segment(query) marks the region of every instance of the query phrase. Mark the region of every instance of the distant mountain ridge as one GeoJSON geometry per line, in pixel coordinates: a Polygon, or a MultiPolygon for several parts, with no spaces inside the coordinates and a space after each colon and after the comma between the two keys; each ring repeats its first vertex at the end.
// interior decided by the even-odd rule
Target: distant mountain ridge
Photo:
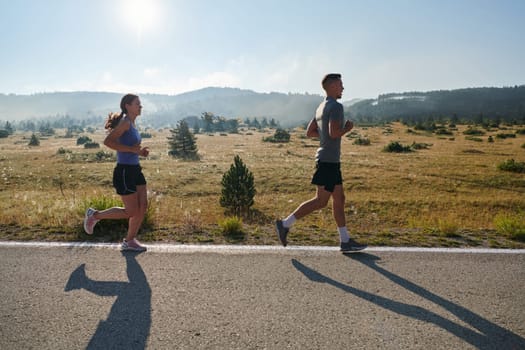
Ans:
{"type": "MultiPolygon", "coordinates": [[[[302,94],[266,93],[259,93],[246,89],[209,87],[176,95],[148,94],[140,94],[141,101],[144,107],[143,114],[147,122],[154,126],[173,125],[178,121],[189,116],[201,116],[205,111],[229,118],[274,118],[283,126],[295,124],[310,119],[323,97],[319,95],[302,94]]],[[[111,111],[118,112],[120,100],[123,94],[106,92],[56,92],[28,95],[0,94],[0,121],[14,121],[66,115],[72,118],[82,118],[98,116],[104,117],[111,111]]]]}
{"type": "MultiPolygon", "coordinates": [[[[497,88],[472,88],[423,92],[411,92],[384,94],[375,99],[354,99],[342,102],[345,108],[345,116],[360,122],[380,122],[396,120],[415,122],[432,119],[452,119],[459,120],[496,119],[504,121],[525,121],[525,84],[520,86],[497,88]]],[[[181,120],[190,116],[199,118],[205,111],[228,118],[261,118],[274,119],[283,127],[295,126],[306,122],[312,118],[319,103],[323,100],[323,96],[310,94],[259,93],[248,89],[209,87],[176,95],[150,94],[140,94],[144,108],[141,123],[155,127],[172,126],[181,120]]],[[[73,119],[89,120],[97,123],[111,111],[118,112],[120,100],[123,94],[107,92],[81,92],[68,92],[42,93],[28,95],[0,94],[0,122],[28,120],[68,116],[73,119]]]]}

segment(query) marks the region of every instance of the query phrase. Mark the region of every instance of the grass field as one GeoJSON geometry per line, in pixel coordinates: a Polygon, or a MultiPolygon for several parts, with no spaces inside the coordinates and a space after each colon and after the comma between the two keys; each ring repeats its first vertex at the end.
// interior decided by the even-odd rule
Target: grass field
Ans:
{"type": "MultiPolygon", "coordinates": [[[[482,136],[471,139],[461,132],[467,128],[462,126],[451,135],[439,137],[433,134],[413,131],[400,123],[382,127],[356,127],[351,138],[343,138],[342,167],[347,202],[346,211],[349,230],[354,237],[371,245],[418,246],[469,246],[525,248],[525,173],[508,172],[497,169],[499,164],[513,158],[519,162],[525,161],[525,135],[502,139],[495,137],[499,133],[514,133],[519,127],[508,127],[504,130],[493,130],[482,136]],[[382,149],[394,140],[404,145],[418,144],[428,147],[409,153],[386,153],[382,149]],[[357,137],[370,139],[370,146],[353,144],[357,137]],[[489,136],[493,136],[494,142],[487,142],[489,136]]],[[[170,130],[156,131],[148,130],[154,137],[142,140],[151,150],[150,157],[141,161],[148,184],[150,206],[149,225],[141,231],[139,238],[144,241],[166,241],[184,243],[278,244],[272,224],[276,218],[286,216],[303,201],[312,197],[315,189],[310,183],[318,141],[303,137],[304,130],[294,130],[290,143],[280,144],[262,142],[263,137],[270,136],[274,132],[242,131],[238,134],[196,135],[201,161],[185,162],[169,157],[167,139],[170,130]],[[257,192],[253,214],[243,220],[242,232],[234,235],[224,234],[219,224],[226,216],[219,204],[222,177],[238,154],[254,175],[257,192]]],[[[30,134],[16,134],[0,140],[0,240],[115,240],[124,237],[125,226],[96,227],[93,238],[84,234],[81,226],[84,210],[89,203],[118,201],[110,182],[115,160],[109,159],[112,152],[103,146],[98,149],[86,149],[76,145],[76,138],[64,138],[65,131],[57,130],[57,135],[40,139],[40,146],[28,147],[30,134]]],[[[289,236],[290,245],[337,245],[338,237],[330,206],[297,222],[289,236]]],[[[101,129],[88,136],[101,144],[105,134],[101,129]]]]}

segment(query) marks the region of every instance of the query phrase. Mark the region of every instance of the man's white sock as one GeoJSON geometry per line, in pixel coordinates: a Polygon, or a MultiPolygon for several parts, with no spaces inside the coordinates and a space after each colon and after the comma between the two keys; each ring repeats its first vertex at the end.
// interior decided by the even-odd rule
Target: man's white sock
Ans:
{"type": "Polygon", "coordinates": [[[296,219],[294,215],[292,214],[289,215],[289,216],[282,221],[285,228],[289,228],[295,223],[296,219]]]}
{"type": "Polygon", "coordinates": [[[342,226],[344,227],[338,227],[338,231],[340,236],[340,242],[348,242],[350,239],[348,231],[346,226],[342,226]]]}

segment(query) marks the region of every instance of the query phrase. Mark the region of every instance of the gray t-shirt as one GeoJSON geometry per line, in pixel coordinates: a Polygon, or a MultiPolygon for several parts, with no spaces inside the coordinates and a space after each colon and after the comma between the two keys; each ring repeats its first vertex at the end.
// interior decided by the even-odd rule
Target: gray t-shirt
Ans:
{"type": "Polygon", "coordinates": [[[329,121],[340,123],[342,129],[344,126],[344,119],[343,106],[333,98],[328,97],[318,106],[315,117],[319,128],[320,146],[317,151],[316,158],[317,162],[340,163],[340,158],[341,138],[331,138],[329,134],[329,121]]]}

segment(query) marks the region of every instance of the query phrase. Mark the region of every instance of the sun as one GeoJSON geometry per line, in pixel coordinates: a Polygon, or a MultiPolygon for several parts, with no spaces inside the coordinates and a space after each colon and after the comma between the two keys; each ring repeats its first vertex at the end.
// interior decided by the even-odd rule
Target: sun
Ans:
{"type": "Polygon", "coordinates": [[[159,2],[156,0],[126,0],[121,2],[122,15],[123,19],[131,29],[136,32],[137,42],[140,44],[144,36],[155,31],[160,20],[161,11],[159,2]]]}

